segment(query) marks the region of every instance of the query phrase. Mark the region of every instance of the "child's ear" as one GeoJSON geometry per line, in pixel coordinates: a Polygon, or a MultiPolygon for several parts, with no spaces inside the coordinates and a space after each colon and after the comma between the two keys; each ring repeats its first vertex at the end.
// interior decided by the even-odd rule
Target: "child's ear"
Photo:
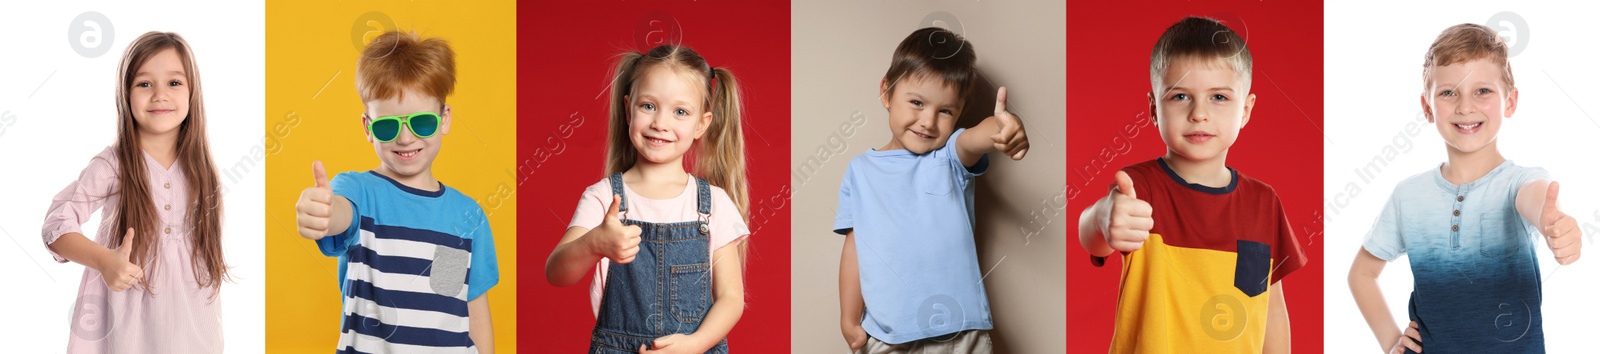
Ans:
{"type": "Polygon", "coordinates": [[[363,113],[361,116],[361,120],[362,124],[361,129],[369,143],[373,143],[374,142],[372,134],[370,128],[371,118],[367,114],[363,113]]]}
{"type": "Polygon", "coordinates": [[[703,113],[702,117],[696,127],[695,139],[701,138],[708,129],[714,117],[713,112],[708,111],[703,113]]]}
{"type": "Polygon", "coordinates": [[[1504,109],[1503,118],[1510,118],[1516,110],[1518,101],[1518,95],[1519,91],[1514,87],[1509,90],[1506,99],[1504,109]]]}
{"type": "Polygon", "coordinates": [[[1254,105],[1255,105],[1257,96],[1252,93],[1246,97],[1245,104],[1242,119],[1239,126],[1241,129],[1247,125],[1250,120],[1254,105]]]}
{"type": "Polygon", "coordinates": [[[1158,120],[1157,113],[1156,99],[1153,92],[1147,92],[1147,97],[1149,112],[1149,116],[1153,123],[1158,120]]]}
{"type": "Polygon", "coordinates": [[[890,93],[889,91],[890,87],[889,82],[887,77],[884,77],[880,83],[880,100],[883,107],[888,110],[890,106],[890,93]]]}
{"type": "Polygon", "coordinates": [[[1423,114],[1429,123],[1434,123],[1435,121],[1433,112],[1429,103],[1429,94],[1425,90],[1419,97],[1420,105],[1421,105],[1423,114]]]}
{"type": "Polygon", "coordinates": [[[441,118],[440,127],[439,133],[445,135],[449,134],[451,123],[452,112],[450,104],[444,104],[441,110],[441,118]]]}

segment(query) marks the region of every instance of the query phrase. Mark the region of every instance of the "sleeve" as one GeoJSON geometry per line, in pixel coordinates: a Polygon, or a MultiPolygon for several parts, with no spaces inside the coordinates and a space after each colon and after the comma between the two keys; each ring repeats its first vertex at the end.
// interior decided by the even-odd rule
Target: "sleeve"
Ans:
{"type": "Polygon", "coordinates": [[[1366,236],[1362,246],[1366,251],[1385,261],[1392,261],[1401,255],[1406,253],[1402,232],[1399,192],[1397,190],[1390,198],[1376,220],[1366,236]]]}
{"type": "Polygon", "coordinates": [[[474,217],[477,221],[471,236],[472,240],[472,252],[468,278],[468,289],[467,300],[474,300],[492,288],[499,282],[500,276],[497,254],[491,229],[483,210],[474,203],[470,204],[474,211],[474,217]]]}
{"type": "Polygon", "coordinates": [[[64,263],[68,260],[47,247],[65,234],[74,233],[82,233],[82,224],[104,205],[117,186],[116,167],[107,154],[102,154],[91,160],[89,165],[81,172],[79,177],[54,196],[46,214],[41,232],[46,248],[57,262],[64,263]]]}
{"type": "Polygon", "coordinates": [[[604,220],[606,213],[609,209],[612,198],[609,188],[609,182],[602,181],[600,184],[592,185],[584,190],[567,228],[576,227],[583,227],[587,229],[597,228],[604,220]]]}
{"type": "Polygon", "coordinates": [[[837,234],[842,235],[846,235],[854,228],[853,213],[853,208],[856,204],[855,193],[852,180],[854,165],[853,163],[847,167],[840,184],[838,199],[838,205],[836,209],[836,217],[833,231],[837,234]]]}
{"type": "Polygon", "coordinates": [[[364,192],[364,188],[359,177],[359,172],[345,172],[337,175],[329,182],[335,195],[343,197],[349,201],[351,208],[351,223],[342,234],[330,235],[316,241],[317,246],[325,256],[337,256],[345,254],[349,249],[359,241],[360,229],[363,211],[362,207],[367,201],[368,196],[364,192]]]}
{"type": "Polygon", "coordinates": [[[1272,191],[1272,203],[1278,226],[1276,245],[1273,249],[1274,268],[1271,272],[1270,283],[1275,284],[1287,275],[1293,273],[1307,263],[1307,258],[1294,232],[1280,198],[1272,191]]]}
{"type": "Polygon", "coordinates": [[[990,159],[988,154],[984,154],[973,166],[969,167],[964,166],[960,160],[957,150],[957,138],[968,130],[963,128],[956,131],[947,141],[946,145],[941,149],[945,155],[949,158],[958,182],[964,185],[971,182],[972,179],[985,173],[990,164],[990,159]]]}
{"type": "Polygon", "coordinates": [[[715,187],[712,191],[712,205],[710,244],[712,250],[716,250],[737,240],[750,235],[751,231],[741,215],[737,206],[723,189],[715,187]]]}

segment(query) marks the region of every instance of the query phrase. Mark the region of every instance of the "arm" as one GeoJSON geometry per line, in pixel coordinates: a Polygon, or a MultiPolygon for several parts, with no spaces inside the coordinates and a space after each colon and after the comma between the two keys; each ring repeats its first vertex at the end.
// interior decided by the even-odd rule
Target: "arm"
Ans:
{"type": "Polygon", "coordinates": [[[1560,210],[1558,201],[1559,185],[1556,181],[1536,180],[1525,183],[1519,188],[1515,203],[1516,211],[1528,222],[1536,226],[1544,237],[1558,263],[1562,265],[1571,264],[1579,258],[1582,246],[1581,230],[1575,220],[1560,210]]]}
{"type": "Polygon", "coordinates": [[[1349,286],[1359,309],[1378,342],[1381,350],[1389,351],[1407,348],[1421,352],[1420,336],[1415,329],[1417,325],[1414,321],[1403,337],[1400,329],[1394,325],[1394,318],[1386,304],[1377,280],[1387,262],[1373,255],[1365,249],[1360,249],[1353,262],[1348,277],[1349,286]]]}
{"type": "Polygon", "coordinates": [[[976,126],[967,130],[959,137],[956,143],[958,157],[964,166],[970,167],[977,163],[981,157],[992,151],[1002,151],[1014,160],[1021,160],[1027,152],[1029,145],[1025,130],[1021,121],[1017,116],[1006,110],[1006,101],[1007,89],[1002,87],[998,90],[994,115],[985,119],[976,126]]]}
{"type": "Polygon", "coordinates": [[[613,196],[611,205],[601,224],[593,230],[575,226],[569,228],[547,260],[546,269],[547,282],[554,286],[563,287],[575,284],[594,268],[601,258],[610,258],[614,263],[623,264],[630,263],[639,250],[640,236],[643,230],[637,225],[622,225],[618,216],[619,197],[613,196]]]}
{"type": "Polygon", "coordinates": [[[1272,284],[1270,291],[1271,295],[1266,322],[1266,330],[1263,353],[1291,353],[1291,340],[1290,321],[1286,308],[1286,304],[1283,292],[1282,281],[1272,284]]]}
{"type": "Polygon", "coordinates": [[[654,341],[655,350],[640,349],[641,353],[702,353],[724,339],[741,317],[745,305],[742,269],[743,265],[739,257],[739,242],[735,241],[716,250],[713,254],[712,282],[714,302],[698,329],[692,335],[674,334],[659,338],[654,341]]]}
{"type": "Polygon", "coordinates": [[[845,240],[839,266],[839,282],[841,317],[841,329],[847,344],[852,351],[857,350],[864,346],[868,337],[861,325],[865,304],[861,293],[859,273],[853,230],[846,232],[845,240]]]}
{"type": "Polygon", "coordinates": [[[486,293],[468,302],[469,318],[469,337],[474,343],[479,353],[484,354],[493,354],[495,346],[492,326],[492,322],[490,308],[486,293]]]}
{"type": "Polygon", "coordinates": [[[110,290],[119,292],[130,288],[145,276],[142,268],[130,262],[131,246],[135,239],[134,231],[130,228],[125,236],[121,248],[109,249],[89,239],[80,233],[74,232],[63,235],[47,246],[54,252],[64,258],[100,272],[103,280],[110,290]]]}

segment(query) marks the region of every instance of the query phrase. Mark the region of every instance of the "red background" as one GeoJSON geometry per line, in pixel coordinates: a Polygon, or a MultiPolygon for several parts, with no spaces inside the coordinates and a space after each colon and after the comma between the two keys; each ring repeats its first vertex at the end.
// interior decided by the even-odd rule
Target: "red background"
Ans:
{"type": "Polygon", "coordinates": [[[1161,32],[1181,18],[1192,15],[1217,18],[1244,37],[1255,61],[1251,91],[1258,96],[1252,116],[1230,151],[1228,165],[1273,186],[1282,200],[1309,263],[1282,280],[1290,317],[1293,351],[1302,353],[1323,351],[1322,206],[1323,14],[1321,1],[1293,2],[1217,1],[1145,3],[1076,1],[1067,4],[1067,110],[1069,118],[1067,146],[1068,202],[1067,276],[1070,281],[1067,302],[1069,353],[1105,353],[1111,341],[1121,265],[1120,257],[1110,257],[1104,267],[1094,268],[1077,240],[1078,217],[1083,209],[1105,195],[1113,174],[1122,167],[1162,156],[1166,148],[1150,119],[1146,93],[1151,90],[1148,69],[1150,51],[1161,32]],[[1118,133],[1128,124],[1143,124],[1128,146],[1118,133]]]}
{"type": "Polygon", "coordinates": [[[603,178],[604,144],[607,119],[605,91],[616,55],[626,50],[649,50],[641,46],[664,38],[681,38],[681,43],[698,51],[711,65],[730,69],[742,84],[746,114],[743,119],[750,185],[751,237],[745,284],[747,308],[728,338],[732,349],[741,352],[787,352],[790,347],[790,257],[788,197],[789,169],[790,25],[789,4],[785,1],[700,1],[598,2],[542,2],[519,7],[518,50],[519,115],[518,120],[518,187],[520,254],[525,255],[518,272],[528,278],[519,290],[519,344],[532,352],[581,352],[587,349],[594,320],[588,297],[588,277],[573,287],[555,288],[544,279],[545,261],[565,231],[583,189],[603,178]]]}

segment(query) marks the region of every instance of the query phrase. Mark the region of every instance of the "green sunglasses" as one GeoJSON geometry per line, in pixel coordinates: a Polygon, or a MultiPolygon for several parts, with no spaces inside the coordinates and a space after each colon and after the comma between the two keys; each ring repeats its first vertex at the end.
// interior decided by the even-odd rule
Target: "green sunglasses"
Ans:
{"type": "Polygon", "coordinates": [[[402,125],[407,126],[415,136],[422,139],[429,138],[438,132],[441,118],[438,113],[428,112],[419,112],[406,115],[384,116],[373,119],[368,123],[368,128],[373,137],[381,142],[388,143],[398,138],[402,125]]]}

